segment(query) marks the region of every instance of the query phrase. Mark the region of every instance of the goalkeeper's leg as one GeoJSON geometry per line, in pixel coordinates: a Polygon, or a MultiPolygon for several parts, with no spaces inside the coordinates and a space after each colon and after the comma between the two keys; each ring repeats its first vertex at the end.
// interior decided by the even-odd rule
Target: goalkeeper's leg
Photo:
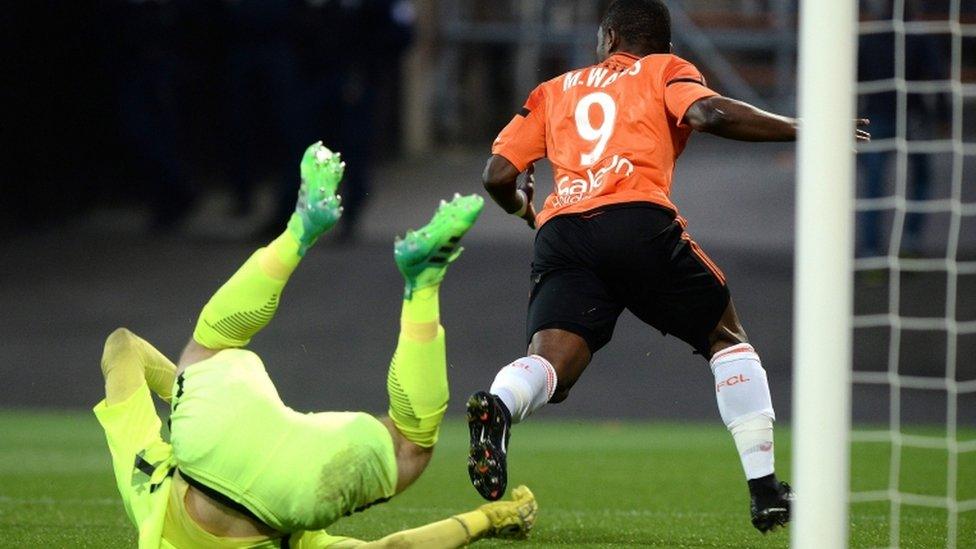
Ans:
{"type": "Polygon", "coordinates": [[[388,372],[389,417],[386,421],[392,435],[397,456],[398,473],[397,492],[403,490],[417,478],[426,466],[438,437],[440,423],[447,407],[448,395],[444,330],[439,321],[439,287],[448,266],[460,253],[459,241],[475,222],[483,206],[483,199],[476,195],[463,197],[456,195],[450,203],[442,202],[429,224],[415,231],[409,231],[405,238],[395,243],[395,260],[406,281],[398,343],[388,372]]]}
{"type": "Polygon", "coordinates": [[[340,199],[335,193],[345,167],[337,153],[332,153],[319,142],[307,148],[301,163],[301,182],[296,209],[283,233],[267,246],[257,250],[244,264],[211,298],[200,313],[192,338],[184,350],[179,362],[180,369],[211,356],[221,349],[245,347],[256,333],[269,323],[276,311],[282,290],[301,259],[318,238],[335,224],[341,214],[340,199]]]}

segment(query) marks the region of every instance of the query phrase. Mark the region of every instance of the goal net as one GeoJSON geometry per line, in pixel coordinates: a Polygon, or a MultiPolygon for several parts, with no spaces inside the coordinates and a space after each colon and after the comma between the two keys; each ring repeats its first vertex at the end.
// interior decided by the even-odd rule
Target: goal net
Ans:
{"type": "Polygon", "coordinates": [[[850,528],[874,530],[869,538],[884,546],[899,547],[909,530],[925,528],[933,546],[976,547],[976,179],[976,1],[861,0],[857,29],[858,51],[856,94],[858,115],[871,119],[872,142],[857,146],[853,339],[850,528]]]}

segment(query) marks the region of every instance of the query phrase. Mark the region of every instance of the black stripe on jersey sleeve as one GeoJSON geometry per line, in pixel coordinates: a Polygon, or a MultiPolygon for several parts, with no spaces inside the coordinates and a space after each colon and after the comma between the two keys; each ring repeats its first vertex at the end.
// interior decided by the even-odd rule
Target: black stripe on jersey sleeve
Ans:
{"type": "Polygon", "coordinates": [[[519,110],[518,114],[517,112],[518,116],[526,117],[530,114],[531,110],[525,107],[524,107],[519,110]]]}
{"type": "Polygon", "coordinates": [[[146,461],[143,456],[144,455],[144,451],[136,455],[134,464],[134,468],[137,469],[148,477],[152,477],[155,471],[155,466],[146,461]]]}
{"type": "Polygon", "coordinates": [[[684,78],[677,78],[667,82],[666,86],[669,86],[673,84],[680,83],[693,83],[704,86],[705,84],[703,80],[689,77],[684,78]]]}

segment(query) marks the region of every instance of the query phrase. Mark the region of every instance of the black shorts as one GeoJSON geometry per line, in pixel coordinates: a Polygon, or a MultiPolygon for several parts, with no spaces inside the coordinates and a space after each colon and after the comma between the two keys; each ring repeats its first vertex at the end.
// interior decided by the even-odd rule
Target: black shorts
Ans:
{"type": "Polygon", "coordinates": [[[536,235],[532,268],[532,284],[527,323],[527,341],[539,330],[554,328],[570,331],[584,338],[593,354],[610,341],[618,317],[625,307],[641,320],[664,333],[673,335],[688,343],[701,355],[710,356],[708,336],[715,329],[729,302],[729,293],[722,273],[685,231],[683,220],[668,209],[645,203],[631,203],[610,206],[580,214],[556,216],[543,225],[536,235]]]}

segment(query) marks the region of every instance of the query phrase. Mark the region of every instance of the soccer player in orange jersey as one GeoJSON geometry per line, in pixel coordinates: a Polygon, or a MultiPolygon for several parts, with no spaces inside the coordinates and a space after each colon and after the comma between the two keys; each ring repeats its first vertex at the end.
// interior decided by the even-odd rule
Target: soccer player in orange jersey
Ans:
{"type": "MultiPolygon", "coordinates": [[[[467,401],[471,443],[468,465],[472,483],[485,499],[501,498],[507,483],[506,454],[510,428],[547,402],[562,402],[595,353],[610,340],[618,317],[625,308],[656,329],[684,340],[711,363],[719,411],[734,439],[749,484],[752,525],[764,533],[789,521],[791,492],[774,474],[773,439],[774,414],[765,372],[736,315],[723,273],[690,236],[669,195],[674,165],[693,129],[743,141],[793,141],[797,132],[797,120],[769,113],[709,90],[696,66],[672,54],[669,10],[662,0],[615,0],[608,9],[597,33],[599,63],[563,74],[534,88],[521,110],[496,138],[484,175],[485,188],[500,207],[538,229],[532,266],[532,287],[527,318],[528,353],[500,370],[489,390],[476,393],[467,401]],[[544,157],[552,163],[555,187],[538,214],[533,207],[532,163],[544,157]]],[[[854,125],[859,140],[870,136],[856,127],[868,122],[860,119],[854,125]]]]}

